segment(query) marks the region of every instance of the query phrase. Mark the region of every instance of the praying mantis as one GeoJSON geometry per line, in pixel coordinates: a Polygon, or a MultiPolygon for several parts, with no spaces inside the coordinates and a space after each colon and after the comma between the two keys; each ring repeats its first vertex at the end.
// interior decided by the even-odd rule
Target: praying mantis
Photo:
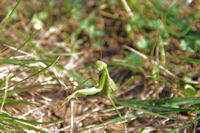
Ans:
{"type": "Polygon", "coordinates": [[[96,69],[98,70],[99,74],[99,80],[98,85],[99,86],[90,88],[82,89],[76,91],[72,94],[65,98],[61,104],[63,105],[69,100],[72,98],[75,98],[83,96],[92,95],[100,93],[106,94],[106,95],[111,103],[112,105],[115,109],[119,117],[121,118],[121,113],[120,113],[112,99],[112,94],[113,92],[118,90],[118,88],[117,86],[110,76],[107,68],[107,64],[102,61],[98,60],[96,62],[96,69]]]}

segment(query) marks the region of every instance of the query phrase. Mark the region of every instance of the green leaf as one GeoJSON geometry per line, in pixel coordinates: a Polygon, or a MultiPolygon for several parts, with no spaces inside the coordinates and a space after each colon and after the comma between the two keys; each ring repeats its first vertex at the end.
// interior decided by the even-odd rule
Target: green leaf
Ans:
{"type": "Polygon", "coordinates": [[[186,41],[182,39],[179,44],[179,45],[182,51],[183,49],[183,51],[187,50],[187,45],[186,41]]]}
{"type": "Polygon", "coordinates": [[[44,11],[41,11],[41,12],[37,14],[38,18],[38,19],[43,20],[47,19],[48,17],[48,12],[44,11]]]}
{"type": "Polygon", "coordinates": [[[150,51],[149,46],[149,42],[151,41],[147,38],[145,38],[137,42],[137,46],[139,50],[146,52],[149,52],[150,51]]]}
{"type": "Polygon", "coordinates": [[[195,96],[196,95],[196,91],[194,87],[191,85],[190,84],[186,84],[184,87],[184,92],[185,96],[195,96]]]}
{"type": "Polygon", "coordinates": [[[138,66],[141,66],[142,63],[139,55],[132,52],[128,57],[128,62],[129,62],[138,66]]]}
{"type": "Polygon", "coordinates": [[[125,31],[129,34],[133,32],[132,29],[132,28],[131,24],[127,24],[125,28],[125,31]]]}
{"type": "Polygon", "coordinates": [[[105,42],[102,40],[100,41],[99,41],[93,44],[93,47],[96,48],[100,46],[104,45],[105,42]]]}

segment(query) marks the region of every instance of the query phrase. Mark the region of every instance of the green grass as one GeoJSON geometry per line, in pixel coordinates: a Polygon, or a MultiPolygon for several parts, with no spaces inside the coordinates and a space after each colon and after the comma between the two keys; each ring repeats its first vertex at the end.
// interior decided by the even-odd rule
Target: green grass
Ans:
{"type": "Polygon", "coordinates": [[[16,10],[22,1],[23,0],[18,0],[18,1],[16,5],[7,17],[6,17],[4,22],[0,29],[0,33],[2,33],[2,32],[8,23],[11,19],[11,18],[16,11],[16,10]]]}
{"type": "MultiPolygon", "coordinates": [[[[71,1],[67,0],[58,3],[54,0],[49,0],[48,2],[29,0],[18,0],[12,8],[4,3],[7,8],[3,9],[0,17],[4,20],[0,25],[0,67],[3,77],[0,81],[0,102],[3,108],[0,114],[0,130],[3,132],[27,132],[30,130],[41,132],[51,132],[48,124],[52,123],[52,128],[62,130],[69,126],[66,131],[88,131],[105,129],[105,131],[116,131],[111,128],[124,120],[127,130],[135,128],[139,132],[143,132],[147,129],[143,125],[135,127],[133,122],[148,116],[149,122],[153,117],[160,122],[167,120],[174,123],[175,129],[165,130],[165,126],[153,130],[162,130],[166,132],[174,132],[183,130],[190,132],[191,127],[199,124],[199,118],[200,90],[199,81],[200,71],[199,66],[200,36],[198,28],[200,13],[195,6],[199,4],[198,2],[193,5],[188,4],[183,0],[170,2],[165,0],[148,0],[138,1],[126,0],[128,6],[133,14],[133,16],[129,16],[126,8],[121,1],[104,1],[84,2],[80,0],[71,1]],[[74,118],[65,121],[60,121],[61,125],[57,124],[54,118],[50,119],[51,122],[38,122],[33,120],[19,119],[17,115],[10,113],[10,107],[15,110],[15,106],[22,105],[27,108],[38,108],[44,104],[45,98],[53,102],[52,104],[46,100],[48,107],[59,105],[60,101],[64,99],[61,95],[56,93],[64,90],[70,94],[79,89],[95,86],[98,80],[97,72],[94,66],[94,61],[101,59],[107,63],[111,76],[120,88],[113,96],[114,100],[123,117],[118,118],[112,106],[108,106],[106,100],[99,95],[92,97],[90,96],[78,99],[87,110],[81,114],[74,112],[74,118]],[[97,108],[99,120],[88,121],[91,116],[90,110],[97,108]],[[81,117],[85,120],[80,128],[75,130],[76,124],[77,118],[84,114],[88,114],[81,117]],[[127,46],[133,48],[136,52],[130,51],[127,46]],[[42,29],[36,29],[35,25],[38,24],[42,29]],[[133,82],[129,83],[132,76],[134,77],[133,82]],[[103,113],[110,114],[105,118],[103,113]],[[187,119],[179,118],[180,115],[187,119]],[[93,100],[87,101],[90,97],[93,100]],[[34,5],[34,9],[29,7],[34,5]],[[94,100],[95,104],[90,104],[94,100]]],[[[66,119],[64,114],[59,114],[56,118],[66,119]]],[[[71,109],[72,103],[66,104],[66,108],[71,109]]],[[[45,119],[48,112],[43,109],[45,119]]],[[[69,116],[69,111],[65,110],[66,116],[69,116]]]]}

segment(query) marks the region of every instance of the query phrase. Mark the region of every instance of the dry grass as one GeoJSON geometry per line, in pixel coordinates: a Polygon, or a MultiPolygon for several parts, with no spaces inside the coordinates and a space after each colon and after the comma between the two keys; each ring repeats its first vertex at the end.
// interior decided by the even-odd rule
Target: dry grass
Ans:
{"type": "MultiPolygon", "coordinates": [[[[196,110],[181,112],[170,112],[165,119],[157,115],[146,112],[154,110],[134,105],[132,109],[125,106],[119,111],[126,117],[122,120],[115,120],[119,117],[114,110],[108,111],[112,106],[108,99],[104,96],[88,96],[72,100],[63,106],[59,105],[66,96],[66,89],[70,94],[76,90],[92,84],[91,78],[94,74],[94,80],[98,81],[97,71],[93,65],[96,60],[101,59],[108,63],[111,75],[119,87],[133,75],[134,79],[128,88],[124,87],[112,95],[119,98],[145,100],[178,97],[185,97],[184,87],[187,83],[195,87],[197,95],[193,96],[198,99],[199,95],[199,86],[200,80],[199,73],[200,67],[198,62],[200,57],[199,50],[192,52],[184,51],[180,46],[180,40],[185,38],[179,34],[178,28],[176,35],[170,31],[163,45],[165,46],[165,60],[160,60],[159,48],[153,45],[146,49],[146,51],[137,47],[137,42],[143,40],[148,36],[152,42],[158,41],[156,30],[147,26],[142,27],[127,33],[125,30],[128,23],[132,23],[129,18],[135,16],[141,10],[136,7],[133,10],[134,4],[127,0],[121,2],[109,1],[82,1],[77,4],[71,5],[74,1],[71,2],[62,0],[58,1],[49,0],[48,2],[31,0],[22,2],[17,10],[17,18],[12,19],[0,35],[0,76],[1,96],[10,99],[29,101],[35,104],[7,104],[6,99],[1,101],[1,112],[17,118],[34,121],[44,122],[62,119],[58,121],[48,124],[32,124],[32,126],[47,132],[79,132],[92,127],[100,125],[91,132],[138,132],[145,127],[145,131],[158,132],[166,132],[179,127],[193,120],[198,117],[198,104],[193,106],[187,105],[173,106],[174,108],[189,109],[195,106],[196,110]],[[42,20],[43,26],[41,30],[33,38],[33,36],[36,31],[32,19],[34,14],[37,14],[42,11],[48,12],[48,18],[42,20]],[[140,65],[135,64],[130,61],[132,52],[140,58],[140,65]],[[154,75],[154,66],[160,71],[154,75]],[[185,58],[197,59],[197,62],[187,60],[185,58]],[[183,120],[171,120],[170,117],[182,119],[183,120]],[[57,59],[56,64],[48,65],[57,59]],[[186,74],[189,80],[183,81],[186,74]],[[23,43],[31,37],[33,39],[23,43]],[[54,6],[49,5],[54,1],[54,6]],[[123,3],[125,3],[125,11],[124,9],[123,3]],[[45,71],[40,71],[48,67],[45,71]],[[100,44],[103,39],[104,43],[100,44]],[[119,61],[127,61],[122,63],[119,61]]],[[[0,1],[0,17],[2,20],[0,24],[2,26],[5,21],[6,8],[10,5],[13,7],[17,3],[10,0],[4,1],[0,1]]],[[[178,131],[183,132],[199,132],[199,121],[192,122],[194,123],[178,131]]],[[[179,12],[187,17],[186,13],[195,15],[195,7],[192,12],[187,11],[195,5],[190,5],[185,8],[185,12],[179,12]]],[[[148,12],[145,8],[142,12],[152,19],[158,17],[155,12],[148,12]]],[[[199,23],[198,21],[193,21],[191,31],[197,31],[199,23]]],[[[162,19],[158,18],[159,22],[163,23],[162,19]]],[[[164,30],[159,32],[164,35],[164,30]]]]}

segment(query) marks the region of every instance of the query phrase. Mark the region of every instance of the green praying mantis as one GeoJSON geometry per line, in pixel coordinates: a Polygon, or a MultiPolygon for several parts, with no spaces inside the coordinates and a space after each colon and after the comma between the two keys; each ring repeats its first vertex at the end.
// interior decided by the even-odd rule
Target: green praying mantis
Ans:
{"type": "Polygon", "coordinates": [[[120,113],[112,99],[112,93],[117,90],[118,90],[118,88],[115,83],[110,76],[107,68],[107,64],[102,61],[98,60],[96,62],[96,68],[99,72],[99,80],[98,85],[99,86],[90,88],[82,89],[76,91],[72,94],[67,97],[63,100],[62,104],[63,106],[66,102],[67,101],[71,99],[71,98],[75,98],[83,96],[92,95],[100,93],[106,94],[106,95],[110,101],[112,105],[115,109],[120,118],[121,118],[121,113],[120,113]]]}

